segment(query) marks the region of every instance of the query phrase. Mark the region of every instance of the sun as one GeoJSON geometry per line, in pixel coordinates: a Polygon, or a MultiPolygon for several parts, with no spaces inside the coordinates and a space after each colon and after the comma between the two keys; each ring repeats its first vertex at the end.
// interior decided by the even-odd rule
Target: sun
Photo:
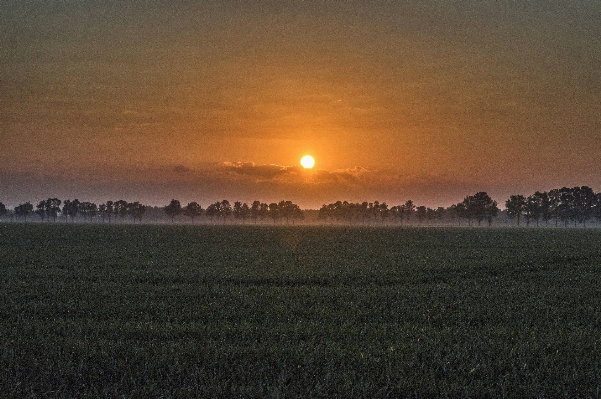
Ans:
{"type": "Polygon", "coordinates": [[[315,165],[315,161],[313,157],[309,155],[305,155],[300,161],[301,165],[306,169],[314,168],[312,167],[315,165]]]}

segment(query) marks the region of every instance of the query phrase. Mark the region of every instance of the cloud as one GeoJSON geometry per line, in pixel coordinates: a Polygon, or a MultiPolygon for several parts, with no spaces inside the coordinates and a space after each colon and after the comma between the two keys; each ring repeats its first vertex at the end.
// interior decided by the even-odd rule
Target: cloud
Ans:
{"type": "Polygon", "coordinates": [[[192,172],[192,169],[189,168],[182,165],[176,165],[173,169],[173,171],[179,174],[184,174],[192,172]]]}
{"type": "Polygon", "coordinates": [[[292,166],[284,166],[272,164],[266,165],[257,165],[253,162],[224,162],[220,164],[228,171],[241,176],[249,178],[253,178],[259,181],[264,181],[275,180],[287,175],[295,175],[300,167],[292,166]]]}

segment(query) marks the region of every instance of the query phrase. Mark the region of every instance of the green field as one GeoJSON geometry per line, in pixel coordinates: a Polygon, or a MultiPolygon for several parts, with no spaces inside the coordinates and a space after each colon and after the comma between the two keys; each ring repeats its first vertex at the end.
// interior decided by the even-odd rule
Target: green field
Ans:
{"type": "Polygon", "coordinates": [[[165,226],[30,224],[0,224],[0,397],[382,397],[601,397],[601,229],[373,228],[318,227],[165,226]]]}

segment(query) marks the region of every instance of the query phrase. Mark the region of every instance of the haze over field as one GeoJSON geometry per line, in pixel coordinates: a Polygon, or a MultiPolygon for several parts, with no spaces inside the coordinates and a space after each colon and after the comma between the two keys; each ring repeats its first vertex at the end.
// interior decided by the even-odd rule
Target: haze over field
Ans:
{"type": "Polygon", "coordinates": [[[550,2],[537,0],[525,2],[254,2],[100,3],[96,2],[14,1],[0,3],[0,200],[8,205],[50,197],[75,198],[99,202],[111,199],[137,200],[154,205],[165,205],[172,198],[206,204],[226,198],[248,202],[289,199],[307,209],[338,200],[402,202],[409,199],[428,206],[448,206],[477,191],[486,191],[501,204],[512,194],[586,185],[601,191],[601,2],[593,1],[550,2]],[[303,169],[298,161],[308,153],[317,160],[314,169],[303,169]]]}

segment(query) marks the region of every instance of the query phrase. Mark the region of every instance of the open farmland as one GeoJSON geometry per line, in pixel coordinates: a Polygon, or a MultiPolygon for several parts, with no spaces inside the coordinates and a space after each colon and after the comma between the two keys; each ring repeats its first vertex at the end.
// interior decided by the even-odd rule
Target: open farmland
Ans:
{"type": "Polygon", "coordinates": [[[310,227],[79,225],[51,224],[0,224],[0,395],[6,397],[321,397],[484,397],[599,397],[601,393],[601,229],[372,228],[310,227]]]}

